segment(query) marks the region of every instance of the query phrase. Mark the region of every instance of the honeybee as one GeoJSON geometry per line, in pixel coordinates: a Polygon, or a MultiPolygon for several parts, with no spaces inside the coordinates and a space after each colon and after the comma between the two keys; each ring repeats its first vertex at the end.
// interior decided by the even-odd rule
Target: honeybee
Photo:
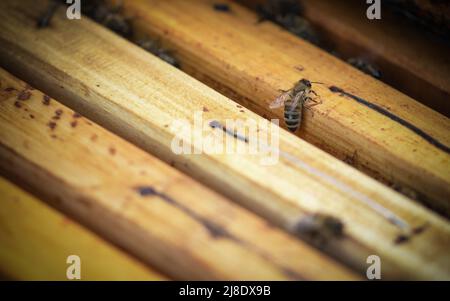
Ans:
{"type": "Polygon", "coordinates": [[[303,238],[308,240],[317,246],[322,247],[328,242],[335,238],[341,238],[344,234],[344,225],[341,220],[335,217],[325,214],[319,213],[304,216],[294,227],[294,232],[303,238]]]}
{"type": "Polygon", "coordinates": [[[227,4],[219,3],[217,3],[213,5],[213,7],[216,11],[225,12],[231,12],[231,9],[229,5],[227,4]]]}
{"type": "Polygon", "coordinates": [[[311,24],[304,18],[302,16],[304,10],[301,4],[298,0],[268,0],[263,4],[258,6],[257,11],[259,15],[259,22],[267,20],[274,22],[297,36],[314,44],[320,46],[321,42],[318,34],[311,24]]]}
{"type": "Polygon", "coordinates": [[[321,103],[314,100],[311,96],[311,94],[318,96],[316,92],[312,88],[312,82],[306,79],[301,79],[296,83],[292,89],[286,91],[282,90],[279,91],[284,92],[276,98],[269,106],[270,109],[275,109],[280,107],[284,105],[284,120],[287,127],[289,131],[294,132],[300,127],[302,120],[302,113],[303,107],[305,102],[309,100],[315,102],[315,104],[310,106],[311,107],[315,105],[321,103]]]}
{"type": "Polygon", "coordinates": [[[257,6],[257,11],[260,17],[260,21],[268,20],[275,21],[277,16],[296,15],[301,15],[303,11],[303,8],[300,2],[296,0],[268,0],[263,3],[257,6]]]}
{"type": "Polygon", "coordinates": [[[39,28],[43,28],[48,27],[53,16],[60,5],[60,3],[55,0],[50,0],[50,1],[47,8],[44,13],[40,16],[37,22],[37,27],[39,28]]]}
{"type": "Polygon", "coordinates": [[[130,23],[128,19],[122,16],[120,12],[122,8],[122,1],[118,1],[118,3],[116,6],[112,7],[103,0],[91,0],[83,4],[81,8],[82,13],[90,18],[96,22],[106,27],[125,38],[130,38],[132,35],[132,28],[130,23]]]}
{"type": "Polygon", "coordinates": [[[285,16],[277,16],[276,21],[279,25],[285,28],[292,33],[297,36],[317,46],[321,46],[321,41],[318,34],[309,21],[302,17],[294,15],[289,15],[285,16]]]}

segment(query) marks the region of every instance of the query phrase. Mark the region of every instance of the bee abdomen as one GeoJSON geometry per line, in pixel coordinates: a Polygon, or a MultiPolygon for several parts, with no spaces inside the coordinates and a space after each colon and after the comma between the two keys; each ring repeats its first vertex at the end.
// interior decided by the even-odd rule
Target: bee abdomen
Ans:
{"type": "Polygon", "coordinates": [[[285,109],[284,115],[284,119],[286,126],[287,127],[289,131],[294,132],[299,128],[301,121],[301,112],[298,107],[295,110],[291,111],[290,112],[287,106],[285,109]]]}

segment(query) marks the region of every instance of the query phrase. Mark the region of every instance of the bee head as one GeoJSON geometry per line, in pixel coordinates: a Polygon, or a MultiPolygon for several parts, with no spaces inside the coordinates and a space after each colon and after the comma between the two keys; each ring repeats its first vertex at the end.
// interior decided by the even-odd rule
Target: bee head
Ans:
{"type": "Polygon", "coordinates": [[[305,79],[301,79],[299,82],[304,85],[308,87],[309,88],[311,88],[311,82],[309,80],[305,79]]]}

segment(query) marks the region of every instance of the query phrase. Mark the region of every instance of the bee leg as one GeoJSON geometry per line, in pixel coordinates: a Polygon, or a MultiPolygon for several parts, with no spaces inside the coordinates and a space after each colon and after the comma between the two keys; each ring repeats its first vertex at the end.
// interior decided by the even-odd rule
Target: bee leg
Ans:
{"type": "Polygon", "coordinates": [[[318,101],[310,97],[305,98],[306,101],[311,101],[315,103],[312,104],[304,107],[310,108],[323,103],[321,100],[318,101]]]}
{"type": "MultiPolygon", "coordinates": [[[[322,102],[319,98],[319,101],[308,96],[308,97],[305,98],[305,103],[306,101],[310,101],[314,102],[313,104],[305,105],[304,106],[305,109],[309,109],[308,110],[317,105],[322,104],[322,102]]],[[[312,117],[314,117],[314,112],[315,111],[311,110],[312,114],[312,117]]]]}

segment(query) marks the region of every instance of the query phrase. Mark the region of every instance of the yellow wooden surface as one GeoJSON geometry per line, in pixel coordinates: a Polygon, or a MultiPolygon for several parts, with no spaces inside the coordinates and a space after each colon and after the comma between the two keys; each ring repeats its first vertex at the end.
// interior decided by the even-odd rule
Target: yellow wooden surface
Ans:
{"type": "MultiPolygon", "coordinates": [[[[175,155],[170,147],[174,135],[169,126],[174,120],[183,118],[191,122],[195,111],[204,111],[204,119],[252,119],[259,121],[261,117],[245,109],[183,73],[117,36],[87,20],[73,22],[66,19],[63,10],[52,20],[52,28],[36,31],[33,16],[38,14],[28,9],[28,2],[3,1],[1,5],[0,39],[4,46],[0,50],[0,62],[31,83],[105,126],[199,179],[236,201],[250,208],[270,221],[290,231],[306,214],[320,212],[336,216],[345,223],[346,238],[338,241],[328,251],[347,263],[362,269],[368,265],[364,262],[369,254],[377,254],[382,258],[385,278],[443,279],[449,276],[449,225],[435,214],[411,202],[407,199],[285,131],[280,131],[280,161],[271,166],[260,165],[259,157],[248,154],[230,156],[210,154],[194,155],[175,155]],[[429,225],[423,233],[414,237],[407,243],[397,245],[393,242],[405,232],[425,224],[429,225]],[[385,210],[407,224],[403,230],[388,221],[385,210]],[[384,207],[383,215],[375,206],[384,207]]],[[[28,129],[35,129],[35,121],[29,120],[30,128],[25,125],[25,119],[13,124],[13,98],[5,110],[2,133],[16,129],[13,136],[29,139],[28,129]]],[[[197,208],[206,198],[183,192],[186,187],[196,189],[192,182],[184,179],[170,185],[170,192],[197,208]]],[[[21,154],[27,153],[30,162],[43,164],[44,154],[30,151],[22,146],[23,142],[3,134],[1,142],[21,154]]],[[[72,144],[49,138],[50,132],[38,128],[32,139],[44,138],[59,144],[53,152],[61,156],[61,146],[67,147],[72,144]]],[[[97,155],[92,163],[85,154],[82,158],[93,165],[109,174],[112,162],[97,155]]],[[[88,169],[76,173],[98,182],[97,169],[88,169]]],[[[183,226],[183,219],[178,221],[177,211],[167,209],[164,220],[170,219],[183,226]]],[[[244,228],[247,235],[251,233],[247,218],[245,223],[232,222],[233,229],[244,228]]],[[[70,170],[59,173],[59,177],[71,177],[76,166],[70,165],[70,170]]],[[[264,230],[264,241],[270,251],[280,244],[268,243],[268,235],[264,230]]],[[[217,213],[225,210],[209,210],[211,220],[218,218],[217,213]]],[[[122,150],[116,147],[118,154],[129,154],[128,147],[122,150]]],[[[54,166],[47,162],[43,170],[54,170],[54,166]]],[[[47,113],[42,123],[44,129],[51,113],[47,113]]],[[[223,263],[229,273],[235,265],[223,263]]],[[[220,253],[231,253],[221,244],[220,253]]],[[[4,152],[3,156],[15,158],[10,152],[4,152]]],[[[56,127],[55,135],[60,130],[65,132],[66,128],[56,127]]],[[[253,261],[242,260],[247,267],[253,261]]],[[[110,195],[111,191],[102,190],[102,194],[110,195]]],[[[208,210],[216,207],[207,202],[208,210]]],[[[81,189],[79,185],[76,190],[70,190],[71,194],[81,189]]]]}
{"type": "Polygon", "coordinates": [[[71,219],[44,204],[34,197],[3,178],[0,179],[0,273],[10,279],[17,280],[67,280],[66,271],[69,266],[66,262],[68,256],[73,255],[79,256],[81,260],[81,280],[165,280],[166,278],[151,268],[142,264],[102,238],[83,227],[71,219]]]}
{"type": "MultiPolygon", "coordinates": [[[[448,148],[450,144],[450,120],[403,94],[364,74],[345,63],[269,22],[258,24],[256,14],[228,1],[222,1],[231,5],[232,13],[217,12],[213,8],[213,0],[181,1],[140,0],[135,1],[124,1],[124,12],[132,20],[137,39],[147,36],[156,37],[180,60],[182,69],[262,116],[280,119],[283,125],[283,109],[271,110],[268,105],[280,94],[279,89],[289,89],[301,78],[322,82],[326,85],[314,84],[313,88],[319,95],[323,103],[306,110],[302,128],[297,134],[301,137],[377,179],[401,187],[403,192],[416,191],[419,199],[449,216],[450,212],[450,156],[448,152],[436,147],[403,125],[347,97],[331,92],[328,87],[334,85],[386,110],[422,130],[448,148]]],[[[449,77],[439,75],[435,85],[444,86],[449,77]]],[[[446,72],[445,63],[441,71],[446,72]]]]}
{"type": "Polygon", "coordinates": [[[45,196],[45,200],[81,222],[132,254],[176,279],[356,279],[355,275],[344,267],[250,213],[200,185],[167,165],[71,111],[53,99],[46,105],[43,93],[33,90],[4,71],[0,71],[1,94],[0,103],[0,156],[1,168],[8,174],[45,196]],[[17,102],[23,93],[28,93],[29,99],[17,102]]]}

